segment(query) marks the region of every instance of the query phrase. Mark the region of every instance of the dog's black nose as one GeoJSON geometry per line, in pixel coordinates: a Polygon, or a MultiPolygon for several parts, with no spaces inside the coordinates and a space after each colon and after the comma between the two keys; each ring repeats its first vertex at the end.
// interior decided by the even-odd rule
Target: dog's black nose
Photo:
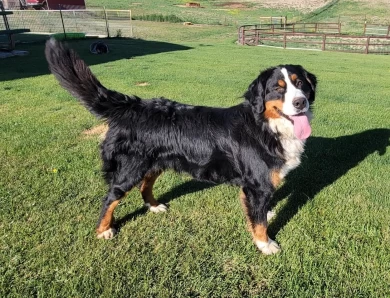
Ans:
{"type": "Polygon", "coordinates": [[[293,106],[297,109],[303,109],[306,105],[306,98],[304,97],[297,97],[299,98],[294,98],[293,103],[292,101],[293,106]]]}

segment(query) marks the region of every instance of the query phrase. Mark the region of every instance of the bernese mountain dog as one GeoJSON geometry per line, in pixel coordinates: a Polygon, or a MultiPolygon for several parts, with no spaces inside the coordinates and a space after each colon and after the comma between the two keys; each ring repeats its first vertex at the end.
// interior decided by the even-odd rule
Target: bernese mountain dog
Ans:
{"type": "Polygon", "coordinates": [[[281,65],[264,70],[249,86],[243,97],[244,101],[235,106],[223,108],[187,105],[163,98],[156,98],[145,100],[133,95],[127,95],[105,88],[75,52],[62,43],[52,39],[46,43],[45,53],[50,69],[61,85],[75,97],[92,113],[108,122],[108,130],[101,146],[104,176],[109,188],[107,195],[102,199],[102,207],[96,230],[98,238],[111,239],[116,232],[113,226],[113,213],[120,200],[134,187],[139,186],[145,205],[153,212],[163,212],[167,210],[166,205],[160,203],[153,197],[153,185],[160,174],[167,169],[189,173],[194,179],[215,183],[229,183],[240,187],[240,197],[254,243],[263,254],[274,254],[280,250],[280,246],[267,235],[267,214],[270,200],[275,190],[287,173],[299,166],[305,143],[311,132],[310,124],[311,114],[310,108],[315,99],[316,77],[299,65],[281,65]]]}

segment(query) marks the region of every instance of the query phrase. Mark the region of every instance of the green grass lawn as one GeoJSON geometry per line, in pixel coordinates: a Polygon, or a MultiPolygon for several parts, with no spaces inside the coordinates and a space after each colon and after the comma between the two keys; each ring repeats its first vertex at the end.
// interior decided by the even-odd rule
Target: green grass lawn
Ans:
{"type": "Polygon", "coordinates": [[[239,103],[246,88],[263,68],[284,63],[301,64],[319,78],[312,137],[308,141],[302,165],[289,175],[276,194],[273,203],[278,215],[270,223],[270,233],[281,245],[282,253],[272,256],[261,255],[251,241],[238,197],[238,188],[224,185],[212,186],[192,181],[188,176],[167,172],[160,177],[155,186],[155,197],[171,206],[166,214],[150,214],[143,207],[139,191],[133,190],[115,210],[120,233],[111,241],[96,240],[94,230],[106,188],[100,173],[99,136],[84,136],[83,131],[100,123],[63,89],[48,72],[43,55],[43,44],[26,45],[29,56],[0,60],[0,284],[0,297],[301,297],[390,297],[390,184],[388,176],[390,171],[389,131],[390,123],[390,57],[326,52],[301,51],[239,46],[229,36],[218,41],[200,37],[192,41],[181,41],[183,36],[177,36],[169,42],[119,39],[108,41],[111,51],[109,55],[94,56],[88,53],[89,41],[74,41],[70,43],[89,64],[102,83],[109,88],[147,98],[162,96],[186,103],[226,107],[239,103]],[[141,82],[147,82],[148,86],[136,86],[141,82]]]}

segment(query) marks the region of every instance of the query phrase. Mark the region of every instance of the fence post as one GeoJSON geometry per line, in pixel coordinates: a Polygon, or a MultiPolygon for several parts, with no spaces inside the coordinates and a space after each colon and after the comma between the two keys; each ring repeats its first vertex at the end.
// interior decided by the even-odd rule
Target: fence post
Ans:
{"type": "Polygon", "coordinates": [[[24,15],[24,13],[20,13],[22,21],[22,24],[23,28],[27,28],[25,24],[24,15]]]}
{"type": "Polygon", "coordinates": [[[109,28],[107,15],[106,11],[105,6],[103,6],[104,16],[106,25],[107,37],[110,38],[109,28]]]}
{"type": "Polygon", "coordinates": [[[286,49],[286,41],[287,43],[286,36],[287,36],[285,32],[284,34],[284,49],[286,49]]]}
{"type": "Polygon", "coordinates": [[[323,40],[322,47],[322,51],[325,51],[326,45],[326,34],[323,34],[323,40]]]}
{"type": "Polygon", "coordinates": [[[390,24],[388,27],[387,35],[385,36],[390,37],[390,24]]]}
{"type": "Polygon", "coordinates": [[[78,27],[77,18],[75,10],[73,10],[73,15],[76,31],[76,32],[79,31],[78,27]]]}
{"type": "Polygon", "coordinates": [[[255,30],[255,45],[258,45],[259,43],[259,31],[257,30],[255,30]]]}
{"type": "Polygon", "coordinates": [[[62,11],[61,6],[63,5],[59,5],[60,10],[59,8],[59,10],[62,24],[64,34],[64,38],[66,41],[66,32],[64,23],[62,11]]]}
{"type": "Polygon", "coordinates": [[[369,35],[367,38],[366,45],[365,54],[368,54],[369,52],[370,39],[369,35]]]}
{"type": "Polygon", "coordinates": [[[131,10],[129,10],[130,20],[130,36],[133,37],[133,33],[132,20],[131,10]]]}
{"type": "Polygon", "coordinates": [[[245,30],[243,26],[239,28],[239,33],[240,41],[241,45],[244,45],[245,43],[245,30]]]}

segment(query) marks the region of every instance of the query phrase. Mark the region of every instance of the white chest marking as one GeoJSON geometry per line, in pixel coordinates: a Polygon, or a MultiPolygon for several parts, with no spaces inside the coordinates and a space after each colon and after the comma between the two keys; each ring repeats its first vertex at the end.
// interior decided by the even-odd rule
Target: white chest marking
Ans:
{"type": "Polygon", "coordinates": [[[272,131],[278,134],[281,143],[284,151],[283,156],[285,160],[285,163],[281,170],[279,175],[282,180],[290,171],[294,169],[300,164],[301,160],[301,155],[304,150],[305,140],[300,140],[295,136],[294,131],[293,124],[288,120],[283,117],[278,118],[273,118],[269,119],[270,129],[271,127],[272,131]]]}

